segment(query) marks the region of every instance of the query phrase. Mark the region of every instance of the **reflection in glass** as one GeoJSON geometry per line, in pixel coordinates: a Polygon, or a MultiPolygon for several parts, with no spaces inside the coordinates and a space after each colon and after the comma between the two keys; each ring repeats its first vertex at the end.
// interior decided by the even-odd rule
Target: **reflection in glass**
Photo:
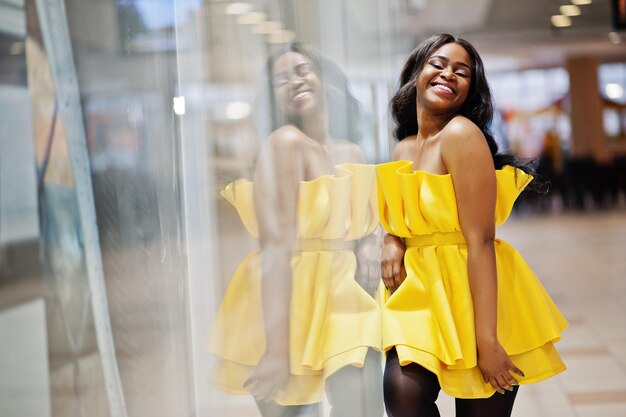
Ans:
{"type": "MultiPolygon", "coordinates": [[[[33,134],[38,176],[37,190],[41,229],[40,236],[42,265],[45,276],[46,299],[51,367],[69,367],[75,376],[69,380],[62,377],[62,373],[52,373],[51,386],[53,390],[66,384],[76,389],[81,385],[87,360],[80,358],[84,352],[92,352],[95,348],[90,293],[87,277],[84,243],[74,178],[69,154],[67,134],[64,121],[59,112],[56,88],[54,84],[48,56],[44,46],[42,28],[34,2],[27,2],[27,23],[26,56],[29,92],[31,99],[33,134]]],[[[75,398],[77,410],[82,414],[93,402],[93,397],[80,395],[75,398]]],[[[97,354],[91,355],[88,366],[95,367],[100,372],[97,354]]],[[[52,397],[53,411],[58,410],[58,398],[52,397]]]]}
{"type": "Polygon", "coordinates": [[[253,181],[239,180],[228,185],[221,194],[236,208],[248,232],[258,237],[260,250],[247,256],[236,271],[221,303],[209,340],[209,351],[216,356],[216,365],[212,379],[215,385],[226,392],[252,394],[263,416],[294,415],[317,415],[325,390],[334,416],[382,416],[379,310],[373,297],[380,279],[378,250],[374,166],[364,164],[364,155],[355,142],[361,138],[360,106],[349,90],[347,79],[338,66],[303,44],[291,44],[270,56],[264,72],[258,110],[269,131],[260,133],[265,136],[256,164],[253,181]]]}

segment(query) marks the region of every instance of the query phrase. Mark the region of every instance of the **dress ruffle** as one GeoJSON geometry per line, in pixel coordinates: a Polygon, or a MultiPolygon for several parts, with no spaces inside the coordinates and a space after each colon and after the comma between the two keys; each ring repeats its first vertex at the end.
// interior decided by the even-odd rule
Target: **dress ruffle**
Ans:
{"type": "MultiPolygon", "coordinates": [[[[482,398],[491,396],[495,392],[489,383],[485,383],[477,366],[476,342],[472,299],[467,271],[467,246],[462,243],[454,243],[408,246],[405,255],[406,279],[392,295],[387,293],[383,308],[383,350],[396,346],[401,364],[418,363],[436,374],[443,390],[453,396],[461,398],[482,398]]],[[[566,369],[553,345],[558,340],[567,323],[535,275],[515,249],[504,241],[496,239],[495,246],[498,286],[498,339],[513,361],[525,374],[519,383],[532,383],[555,375],[566,369]]],[[[436,175],[414,170],[410,161],[397,161],[377,166],[380,219],[387,232],[406,238],[427,235],[441,236],[461,232],[451,175],[436,175]]],[[[510,214],[514,201],[533,177],[511,167],[496,171],[497,187],[496,224],[501,225],[510,214]]]]}
{"type": "MultiPolygon", "coordinates": [[[[370,234],[377,226],[375,169],[373,165],[343,164],[336,167],[336,174],[323,176],[310,181],[301,182],[298,200],[298,239],[319,242],[318,247],[303,247],[292,256],[292,289],[290,319],[290,358],[291,376],[283,391],[278,394],[276,401],[283,405],[295,405],[319,402],[324,394],[324,379],[346,365],[362,366],[369,348],[380,350],[381,341],[379,304],[355,282],[357,261],[353,250],[347,250],[340,242],[351,242],[370,234]]],[[[247,393],[248,389],[243,386],[264,354],[266,345],[261,294],[260,253],[255,252],[244,259],[235,273],[219,308],[209,339],[209,350],[216,358],[216,369],[212,376],[212,383],[224,391],[234,393],[247,393]]],[[[258,235],[258,227],[253,207],[253,183],[240,179],[226,187],[222,194],[237,210],[244,225],[251,234],[258,235]]]]}
{"type": "MultiPolygon", "coordinates": [[[[378,224],[378,216],[376,202],[375,166],[364,164],[340,164],[335,167],[335,175],[325,175],[309,181],[301,181],[298,199],[298,237],[306,239],[335,239],[354,240],[372,233],[378,224]]],[[[221,195],[233,205],[247,231],[254,236],[258,236],[258,225],[254,205],[254,183],[246,179],[240,179],[229,184],[222,190],[221,195]]]]}

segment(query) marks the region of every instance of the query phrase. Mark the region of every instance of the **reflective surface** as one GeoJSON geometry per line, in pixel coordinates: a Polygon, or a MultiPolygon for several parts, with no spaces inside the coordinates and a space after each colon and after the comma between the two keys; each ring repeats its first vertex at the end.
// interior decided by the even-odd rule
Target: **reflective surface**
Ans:
{"type": "MultiPolygon", "coordinates": [[[[563,354],[570,371],[546,383],[522,389],[513,415],[563,416],[622,415],[626,409],[625,342],[621,328],[625,292],[620,280],[626,270],[623,260],[625,159],[624,61],[623,48],[606,40],[608,2],[591,5],[579,20],[596,43],[601,36],[608,45],[596,58],[589,39],[555,45],[532,41],[554,37],[536,22],[512,32],[503,2],[477,2],[473,8],[462,2],[312,1],[261,0],[248,3],[201,0],[24,0],[1,0],[0,5],[0,329],[0,416],[256,416],[260,410],[251,396],[226,393],[213,383],[222,358],[207,350],[216,343],[213,327],[240,264],[264,246],[233,202],[241,196],[221,193],[236,181],[265,179],[265,201],[241,205],[265,214],[261,236],[286,236],[293,241],[331,237],[350,242],[350,247],[316,247],[315,256],[333,258],[328,262],[302,260],[306,272],[319,267],[308,292],[344,287],[319,285],[343,272],[352,289],[342,295],[336,311],[369,312],[376,280],[354,282],[356,275],[375,277],[376,253],[360,243],[379,238],[367,211],[356,211],[371,204],[366,171],[335,169],[340,163],[378,163],[390,160],[394,145],[388,106],[404,58],[420,39],[439,30],[464,31],[484,55],[499,114],[492,127],[501,145],[525,157],[536,157],[553,186],[548,196],[526,198],[501,234],[517,246],[573,324],[563,340],[563,354]],[[572,50],[594,57],[589,67],[598,78],[598,101],[581,100],[601,118],[587,123],[606,135],[580,142],[571,119],[577,98],[572,96],[567,53],[572,50]],[[335,146],[274,155],[270,170],[259,172],[271,133],[292,124],[311,137],[325,123],[335,146]],[[318,68],[300,67],[291,60],[281,69],[270,66],[295,41],[308,46],[325,63],[318,68]],[[305,123],[307,94],[317,91],[314,83],[298,83],[312,74],[327,87],[310,123],[305,123]],[[282,197],[272,186],[284,190],[292,179],[307,181],[314,198],[298,190],[282,197]],[[74,62],[69,62],[45,42],[45,32],[71,51],[74,62]],[[67,24],[44,18],[64,4],[67,24]],[[317,209],[314,214],[293,211],[307,197],[317,209]],[[70,86],[80,92],[73,104],[61,99],[70,86]],[[292,166],[301,176],[280,171],[302,154],[307,157],[292,166]],[[54,63],[73,69],[54,77],[54,63]],[[329,196],[326,205],[317,200],[320,188],[329,196]],[[477,29],[488,20],[492,33],[477,29]],[[364,256],[373,267],[361,272],[364,256]],[[526,59],[536,55],[536,70],[526,59]],[[81,158],[77,143],[87,151],[81,158]]],[[[334,395],[362,405],[373,415],[381,415],[378,352],[366,340],[353,362],[372,368],[371,378],[358,374],[317,383],[315,406],[301,409],[302,414],[329,415],[334,395]],[[349,379],[367,382],[350,392],[349,379]]],[[[379,323],[375,314],[336,332],[350,340],[371,337],[379,323]]],[[[255,324],[237,322],[228,313],[221,326],[247,334],[267,325],[256,313],[255,324]]],[[[544,22],[537,15],[553,13],[537,1],[517,11],[519,21],[544,22]]],[[[441,397],[442,412],[452,416],[451,404],[441,397]]],[[[291,253],[279,259],[301,263],[291,253]]],[[[237,306],[254,304],[245,297],[237,306]]],[[[237,333],[232,346],[241,347],[237,333]]],[[[323,367],[310,367],[321,376],[323,367]]],[[[262,274],[260,265],[250,276],[262,274]]]]}

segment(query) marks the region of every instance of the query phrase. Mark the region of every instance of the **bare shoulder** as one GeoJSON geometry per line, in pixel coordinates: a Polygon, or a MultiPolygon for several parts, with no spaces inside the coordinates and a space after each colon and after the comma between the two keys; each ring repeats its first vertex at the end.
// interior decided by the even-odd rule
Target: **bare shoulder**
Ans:
{"type": "Polygon", "coordinates": [[[286,125],[280,127],[270,134],[267,144],[273,148],[281,148],[296,149],[307,146],[310,139],[298,128],[292,125],[286,125]]]}
{"type": "Polygon", "coordinates": [[[455,146],[453,145],[461,140],[465,146],[467,141],[476,142],[484,142],[485,138],[479,127],[469,119],[463,116],[456,116],[445,126],[441,133],[442,145],[445,143],[455,146]]]}
{"type": "Polygon", "coordinates": [[[352,142],[345,140],[335,140],[334,147],[337,153],[336,155],[339,160],[347,162],[360,163],[364,163],[365,159],[364,155],[360,147],[356,144],[352,142]]]}
{"type": "Polygon", "coordinates": [[[443,154],[452,153],[459,151],[466,153],[486,151],[490,153],[486,138],[480,129],[474,122],[463,116],[456,116],[445,126],[441,133],[441,150],[443,154]]]}
{"type": "Polygon", "coordinates": [[[272,132],[262,145],[256,164],[254,176],[254,180],[259,186],[254,188],[258,190],[277,185],[282,188],[293,185],[293,181],[305,179],[306,169],[307,163],[305,157],[310,154],[309,150],[311,146],[308,142],[311,141],[301,130],[294,126],[290,125],[285,125],[272,132]]]}
{"type": "Polygon", "coordinates": [[[415,136],[410,136],[397,142],[393,152],[392,158],[393,160],[410,159],[408,153],[410,149],[410,146],[413,141],[411,139],[415,138],[415,136]]]}
{"type": "Polygon", "coordinates": [[[455,116],[445,127],[441,133],[441,157],[449,172],[454,172],[456,167],[461,166],[466,168],[470,165],[477,164],[477,166],[491,167],[493,163],[490,149],[485,136],[477,125],[467,118],[462,116],[455,116]]]}
{"type": "Polygon", "coordinates": [[[311,147],[310,140],[301,130],[294,126],[290,125],[286,125],[274,130],[263,143],[261,147],[257,161],[257,170],[261,167],[274,166],[277,168],[285,168],[285,164],[289,162],[293,164],[300,165],[304,156],[308,154],[311,147]]]}

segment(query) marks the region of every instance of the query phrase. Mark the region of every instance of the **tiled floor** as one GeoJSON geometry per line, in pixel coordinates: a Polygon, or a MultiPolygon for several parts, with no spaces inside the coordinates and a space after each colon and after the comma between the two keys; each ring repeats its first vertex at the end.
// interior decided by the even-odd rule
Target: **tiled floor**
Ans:
{"type": "Polygon", "coordinates": [[[626,417],[626,212],[609,213],[601,212],[583,215],[562,215],[557,217],[515,218],[503,226],[499,235],[515,245],[533,268],[570,322],[558,347],[569,370],[552,380],[522,389],[513,416],[626,417]]]}

